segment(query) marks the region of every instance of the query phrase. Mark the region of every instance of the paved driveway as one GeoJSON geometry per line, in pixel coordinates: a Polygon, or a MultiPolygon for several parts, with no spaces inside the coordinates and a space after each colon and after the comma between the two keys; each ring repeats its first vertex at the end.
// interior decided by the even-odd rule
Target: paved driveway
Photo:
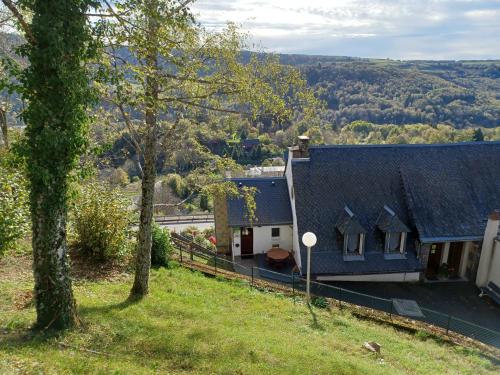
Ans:
{"type": "Polygon", "coordinates": [[[443,313],[452,315],[456,317],[500,332],[500,308],[479,297],[479,290],[473,283],[467,282],[414,283],[404,283],[334,282],[333,285],[358,292],[372,295],[383,298],[394,298],[411,299],[416,300],[420,306],[443,313]]]}

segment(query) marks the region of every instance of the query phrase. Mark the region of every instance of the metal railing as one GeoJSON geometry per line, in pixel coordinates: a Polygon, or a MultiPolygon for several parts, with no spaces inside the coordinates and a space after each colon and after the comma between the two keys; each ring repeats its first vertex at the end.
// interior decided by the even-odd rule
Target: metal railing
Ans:
{"type": "MultiPolygon", "coordinates": [[[[177,249],[181,263],[185,260],[189,260],[198,262],[214,268],[216,275],[219,270],[225,270],[249,277],[251,286],[253,286],[256,280],[260,280],[291,288],[292,293],[306,291],[306,280],[296,273],[286,274],[254,266],[250,267],[230,260],[193,242],[190,238],[172,233],[172,237],[177,249]]],[[[412,320],[418,320],[444,329],[447,335],[452,331],[500,349],[500,332],[495,331],[444,313],[421,307],[423,318],[411,317],[412,320]]],[[[393,305],[393,300],[352,291],[347,289],[313,281],[311,281],[311,295],[319,297],[326,297],[336,300],[341,309],[344,302],[368,308],[387,313],[390,317],[399,315],[393,305]]],[[[408,317],[400,315],[404,318],[408,317]]]]}

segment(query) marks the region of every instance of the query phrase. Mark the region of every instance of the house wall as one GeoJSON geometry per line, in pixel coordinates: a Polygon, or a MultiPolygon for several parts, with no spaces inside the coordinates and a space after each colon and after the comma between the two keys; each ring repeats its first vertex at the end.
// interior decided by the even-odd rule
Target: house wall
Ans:
{"type": "Polygon", "coordinates": [[[231,247],[231,229],[228,224],[227,200],[225,196],[221,197],[214,197],[214,210],[215,228],[215,232],[217,243],[217,249],[219,253],[225,254],[229,254],[231,247]]]}
{"type": "MultiPolygon", "coordinates": [[[[280,248],[287,250],[292,250],[292,225],[275,225],[271,226],[253,226],[253,254],[261,254],[266,252],[274,246],[272,245],[279,245],[280,248]],[[280,228],[280,237],[274,238],[272,237],[271,232],[272,228],[280,228]]],[[[232,228],[232,251],[233,257],[241,255],[241,232],[240,228],[232,228]]]]}
{"type": "Polygon", "coordinates": [[[267,251],[275,245],[279,245],[279,247],[288,250],[292,250],[292,225],[287,225],[285,226],[270,226],[254,227],[253,246],[254,254],[263,253],[267,251]],[[271,228],[280,228],[280,237],[274,239],[271,235],[271,228]]]}
{"type": "Polygon", "coordinates": [[[296,210],[295,203],[295,197],[293,193],[293,177],[292,164],[293,154],[290,149],[288,161],[285,173],[291,205],[292,217],[293,222],[292,235],[292,248],[294,255],[295,261],[297,266],[302,273],[300,250],[298,230],[296,210]]]}
{"type": "Polygon", "coordinates": [[[325,276],[321,276],[317,277],[317,281],[352,281],[375,282],[418,282],[420,279],[420,272],[412,272],[410,273],[400,273],[382,274],[360,275],[347,275],[325,276]]]}
{"type": "Polygon", "coordinates": [[[488,282],[493,282],[497,285],[500,286],[500,241],[496,239],[495,244],[495,246],[493,252],[491,263],[490,274],[489,272],[488,282]]]}
{"type": "Polygon", "coordinates": [[[498,236],[500,224],[500,211],[495,211],[490,215],[486,226],[477,273],[476,281],[476,285],[480,287],[484,287],[491,281],[495,282],[498,285],[500,285],[500,256],[499,251],[498,236]]]}

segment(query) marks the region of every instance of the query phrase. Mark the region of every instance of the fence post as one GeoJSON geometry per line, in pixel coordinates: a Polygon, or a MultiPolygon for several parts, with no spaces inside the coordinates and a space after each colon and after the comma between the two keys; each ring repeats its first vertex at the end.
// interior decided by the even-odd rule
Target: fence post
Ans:
{"type": "Polygon", "coordinates": [[[251,271],[251,287],[253,287],[254,279],[254,266],[252,266],[251,271]]]}
{"type": "Polygon", "coordinates": [[[339,288],[340,292],[339,297],[339,308],[342,309],[342,288],[339,288]]]}
{"type": "Polygon", "coordinates": [[[179,245],[180,255],[180,259],[181,263],[183,262],[182,247],[183,246],[179,245]]]}
{"type": "Polygon", "coordinates": [[[191,243],[189,246],[188,244],[188,248],[190,255],[190,260],[193,261],[194,261],[194,258],[193,251],[191,243]]]}
{"type": "Polygon", "coordinates": [[[449,335],[449,330],[451,319],[451,315],[448,315],[447,325],[446,330],[446,335],[449,335]]]}
{"type": "Polygon", "coordinates": [[[389,315],[390,317],[391,322],[392,320],[393,307],[394,305],[393,300],[391,300],[391,307],[389,315]]]}
{"type": "Polygon", "coordinates": [[[295,302],[295,280],[294,273],[292,270],[292,293],[294,304],[295,302]]]}
{"type": "Polygon", "coordinates": [[[214,255],[215,272],[216,275],[217,273],[217,255],[214,255]]]}

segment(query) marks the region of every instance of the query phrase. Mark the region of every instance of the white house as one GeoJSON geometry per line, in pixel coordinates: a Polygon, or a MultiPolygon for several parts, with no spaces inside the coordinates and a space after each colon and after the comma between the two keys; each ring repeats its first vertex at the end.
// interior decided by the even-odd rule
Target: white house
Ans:
{"type": "Polygon", "coordinates": [[[452,278],[474,280],[481,286],[493,282],[499,285],[500,263],[498,232],[499,220],[490,214],[500,207],[500,142],[485,142],[429,145],[393,145],[309,146],[307,137],[300,137],[298,146],[290,148],[284,177],[233,179],[237,186],[256,186],[257,220],[252,223],[245,219],[245,208],[242,200],[234,199],[221,200],[215,204],[216,233],[220,251],[237,257],[263,253],[275,246],[290,250],[300,271],[304,272],[306,250],[299,240],[304,232],[313,231],[319,239],[311,254],[311,275],[318,280],[371,281],[416,281],[424,278],[432,280],[452,278]]]}

